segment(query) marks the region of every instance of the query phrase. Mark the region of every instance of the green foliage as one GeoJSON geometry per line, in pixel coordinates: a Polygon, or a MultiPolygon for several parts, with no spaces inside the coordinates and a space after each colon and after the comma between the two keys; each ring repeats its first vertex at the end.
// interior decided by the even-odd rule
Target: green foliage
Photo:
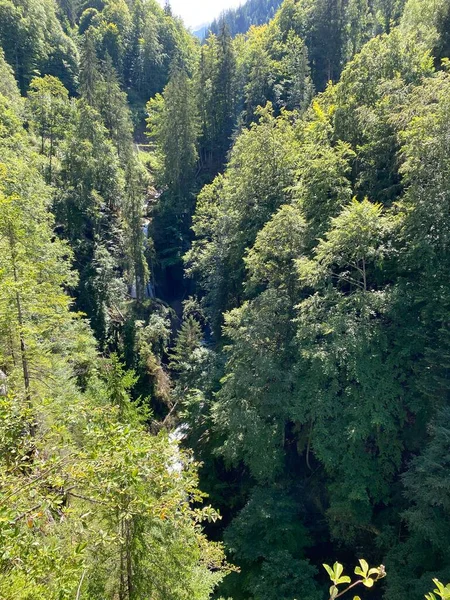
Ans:
{"type": "Polygon", "coordinates": [[[21,382],[21,388],[30,399],[33,374],[45,373],[50,368],[53,343],[51,333],[60,323],[68,320],[69,298],[62,292],[62,287],[73,284],[75,280],[67,261],[70,251],[65,243],[52,239],[53,217],[48,213],[49,191],[40,179],[33,158],[29,156],[29,163],[19,157],[4,155],[0,164],[0,203],[2,216],[0,228],[0,265],[2,310],[0,327],[3,339],[2,362],[21,382]]]}
{"type": "MultiPolygon", "coordinates": [[[[340,597],[360,584],[368,588],[372,588],[376,582],[385,577],[386,575],[385,569],[383,565],[376,568],[370,568],[368,563],[363,559],[359,559],[360,566],[355,567],[354,573],[361,578],[353,583],[351,579],[348,575],[343,575],[344,568],[342,564],[335,562],[332,569],[327,563],[323,565],[329,576],[331,581],[333,584],[330,589],[330,600],[340,597]],[[344,590],[339,590],[338,585],[349,584],[344,590]]],[[[359,597],[355,597],[354,600],[358,600],[359,597]]]]}
{"type": "Polygon", "coordinates": [[[208,353],[207,349],[203,348],[202,339],[203,335],[200,324],[192,315],[188,315],[182,324],[173,348],[170,354],[170,359],[169,367],[178,374],[178,380],[182,393],[196,385],[201,387],[202,383],[202,363],[207,362],[208,353]]]}
{"type": "Polygon", "coordinates": [[[233,36],[239,34],[245,34],[252,25],[261,25],[271,20],[282,2],[279,0],[250,0],[241,6],[235,9],[230,9],[224,12],[220,21],[214,20],[209,27],[210,32],[217,35],[223,20],[230,30],[230,32],[233,36]]]}
{"type": "Polygon", "coordinates": [[[150,241],[145,238],[145,232],[142,226],[142,217],[144,213],[145,197],[146,186],[149,180],[147,172],[139,162],[130,160],[127,168],[125,181],[126,191],[124,202],[124,228],[127,278],[130,285],[136,288],[136,300],[141,303],[146,295],[146,286],[150,279],[148,260],[150,241]]]}
{"type": "Polygon", "coordinates": [[[428,600],[436,600],[437,596],[443,599],[446,599],[450,597],[450,584],[446,586],[445,586],[440,582],[436,579],[433,579],[434,584],[436,585],[436,589],[433,591],[436,593],[429,593],[424,597],[428,600]]]}
{"type": "Polygon", "coordinates": [[[123,237],[120,213],[124,200],[124,180],[117,153],[100,118],[99,113],[82,100],[77,105],[70,131],[63,148],[55,202],[55,210],[62,236],[68,240],[73,249],[80,276],[77,298],[77,307],[88,315],[99,340],[104,344],[108,341],[115,318],[112,311],[121,306],[126,290],[119,268],[123,263],[123,237]]]}
{"type": "Polygon", "coordinates": [[[156,143],[162,158],[162,171],[160,175],[160,185],[167,187],[169,191],[181,204],[182,209],[187,199],[197,158],[197,120],[192,90],[192,84],[184,70],[176,68],[173,73],[163,95],[151,100],[147,106],[149,116],[147,122],[150,136],[156,143]]]}
{"type": "MultiPolygon", "coordinates": [[[[311,564],[367,556],[371,564],[386,563],[390,575],[378,593],[388,600],[435,600],[449,595],[441,582],[450,580],[448,473],[450,343],[448,334],[450,209],[449,76],[450,21],[447,3],[392,0],[285,0],[272,20],[233,38],[224,24],[200,47],[171,10],[155,1],[104,1],[2,0],[0,8],[0,274],[0,596],[8,599],[205,600],[213,593],[244,600],[316,600],[324,595],[311,564]],[[214,592],[226,572],[222,546],[207,540],[224,540],[229,555],[240,567],[214,592]],[[222,523],[198,488],[206,489],[225,517],[222,523]],[[146,116],[150,141],[143,144],[146,116]],[[189,280],[182,278],[183,255],[189,280]],[[437,589],[428,593],[431,577],[437,589]]],[[[329,568],[332,600],[357,588],[368,592],[385,573],[360,558],[352,583],[339,562],[329,568]]],[[[235,13],[252,20],[253,1],[235,13]]]]}
{"type": "MultiPolygon", "coordinates": [[[[192,72],[196,50],[195,42],[178,18],[164,12],[159,3],[154,0],[147,2],[137,1],[129,4],[123,1],[84,3],[77,8],[75,19],[78,33],[84,37],[85,44],[89,38],[89,57],[103,61],[110,62],[118,74],[120,80],[126,87],[134,104],[138,104],[138,110],[142,111],[142,106],[149,98],[162,91],[168,82],[172,63],[176,61],[185,68],[192,72]]],[[[81,81],[86,80],[82,73],[92,70],[92,60],[86,61],[84,56],[81,65],[81,81]]]]}
{"type": "Polygon", "coordinates": [[[228,29],[224,25],[217,36],[210,36],[206,44],[202,47],[196,82],[201,129],[200,144],[200,159],[204,170],[214,175],[223,168],[237,117],[238,98],[236,74],[236,51],[233,45],[228,29]]]}
{"type": "Polygon", "coordinates": [[[398,157],[399,147],[397,132],[393,124],[393,115],[400,113],[404,108],[408,91],[421,82],[422,78],[431,76],[433,72],[432,60],[429,47],[417,41],[413,33],[406,34],[396,28],[387,36],[380,36],[370,41],[343,72],[341,80],[336,87],[337,104],[335,120],[338,137],[349,143],[358,154],[358,160],[355,165],[353,176],[359,196],[368,195],[375,201],[390,205],[402,191],[398,157]]]}
{"type": "Polygon", "coordinates": [[[64,137],[70,113],[70,108],[67,90],[57,78],[48,75],[42,78],[33,78],[31,82],[27,97],[27,106],[30,116],[30,125],[40,139],[40,152],[48,158],[48,182],[52,183],[52,165],[58,144],[64,137]]]}
{"type": "Polygon", "coordinates": [[[257,599],[276,598],[289,598],[299,595],[310,600],[320,597],[313,581],[315,570],[305,559],[305,548],[308,544],[307,533],[299,517],[299,506],[286,490],[256,487],[246,505],[225,533],[225,542],[232,557],[240,563],[244,590],[230,589],[234,597],[249,597],[257,599]]]}
{"type": "MultiPolygon", "coordinates": [[[[224,485],[236,490],[225,505],[233,517],[224,537],[243,573],[230,577],[230,588],[238,598],[274,595],[280,588],[268,559],[238,554],[248,541],[264,539],[245,504],[262,485],[284,490],[295,499],[301,487],[312,545],[341,548],[352,556],[355,548],[366,548],[372,561],[385,561],[391,574],[384,595],[391,600],[418,598],[425,593],[431,574],[448,581],[449,560],[442,540],[446,538],[445,482],[436,473],[445,471],[445,450],[432,458],[427,429],[448,402],[448,297],[446,284],[448,227],[448,144],[444,114],[448,114],[447,68],[435,73],[431,51],[439,42],[427,38],[413,25],[407,26],[408,11],[400,28],[393,27],[402,6],[385,3],[348,3],[346,16],[327,12],[328,3],[285,3],[274,22],[235,40],[238,70],[256,67],[246,82],[248,98],[271,97],[268,73],[275,74],[270,36],[284,45],[294,33],[305,39],[314,75],[323,74],[329,51],[334,56],[331,70],[339,75],[344,59],[371,37],[371,28],[387,33],[369,41],[345,68],[338,84],[329,86],[302,115],[283,113],[277,119],[258,109],[263,118],[237,137],[227,169],[199,194],[193,229],[196,237],[187,258],[188,273],[202,285],[205,306],[225,361],[223,376],[210,406],[209,434],[229,471],[219,472],[218,495],[224,485]],[[312,18],[318,41],[337,18],[339,31],[328,31],[329,44],[317,50],[305,25],[312,18]],[[282,140],[287,170],[273,170],[273,141],[282,140]],[[266,140],[262,150],[252,145],[270,126],[276,122],[270,142],[266,140]],[[352,13],[352,33],[341,25],[352,13]],[[429,467],[418,470],[415,461],[430,460],[429,467]],[[429,472],[434,484],[427,485],[424,474],[429,472]],[[430,488],[430,497],[415,503],[430,488]],[[259,164],[261,156],[272,158],[259,164]]],[[[424,11],[423,24],[436,16],[442,36],[445,19],[439,8],[437,16],[424,11]]],[[[373,582],[363,564],[358,572],[368,587],[373,582]]],[[[255,493],[254,511],[264,510],[264,500],[255,493]]],[[[205,446],[199,443],[196,449],[204,457],[205,446]]],[[[434,447],[446,448],[443,439],[434,447]]]]}
{"type": "MultiPolygon", "coordinates": [[[[72,302],[65,290],[75,285],[77,279],[71,270],[69,245],[53,235],[54,219],[50,209],[51,191],[39,175],[40,160],[19,136],[23,156],[16,155],[17,145],[1,146],[0,159],[0,363],[5,374],[0,397],[0,544],[0,597],[7,599],[57,600],[85,595],[93,599],[118,598],[207,599],[226,571],[221,545],[208,542],[202,531],[202,522],[219,518],[212,508],[204,505],[204,496],[197,488],[197,465],[163,432],[153,436],[145,425],[148,415],[131,402],[130,391],[137,381],[114,354],[107,360],[99,358],[89,327],[70,309],[72,302]]],[[[87,162],[98,159],[104,149],[114,158],[112,147],[93,110],[81,102],[73,130],[79,137],[72,140],[72,157],[78,156],[79,173],[86,179],[90,173],[81,159],[86,145],[75,155],[75,143],[85,139],[94,149],[83,157],[87,162]]],[[[106,249],[97,247],[88,267],[97,269],[96,280],[106,295],[114,293],[104,265],[111,258],[106,249]]],[[[66,188],[66,192],[89,190],[84,179],[66,188]]],[[[77,169],[75,161],[62,165],[59,177],[67,177],[69,168],[77,169]]]]}
{"type": "Polygon", "coordinates": [[[20,98],[17,87],[6,63],[2,63],[5,67],[5,77],[3,80],[3,87],[0,93],[0,136],[4,150],[19,147],[25,138],[22,124],[22,109],[23,105],[20,98]],[[9,86],[10,83],[14,85],[9,86]]]}
{"type": "Polygon", "coordinates": [[[296,277],[295,260],[301,256],[305,247],[305,239],[306,223],[302,213],[296,206],[284,205],[276,212],[272,218],[258,233],[254,244],[244,259],[249,274],[246,284],[249,289],[263,285],[280,289],[286,289],[293,294],[292,287],[296,285],[296,277]]]}
{"type": "MultiPolygon", "coordinates": [[[[253,122],[257,106],[264,106],[268,100],[279,110],[283,108],[305,110],[313,96],[313,86],[311,81],[308,49],[303,39],[299,24],[302,18],[302,6],[287,0],[273,19],[267,26],[251,28],[244,45],[240,50],[237,63],[238,71],[238,78],[241,82],[246,123],[253,122]]],[[[236,46],[241,42],[237,39],[236,46]]]]}
{"type": "Polygon", "coordinates": [[[78,65],[78,54],[75,44],[64,32],[57,18],[56,11],[56,3],[52,0],[32,0],[16,1],[4,0],[0,6],[0,45],[3,49],[7,62],[13,67],[22,92],[25,92],[33,76],[38,72],[58,77],[72,93],[75,89],[75,82],[78,65]]]}
{"type": "Polygon", "coordinates": [[[96,400],[89,394],[82,399],[74,389],[63,398],[50,394],[44,406],[34,405],[41,419],[47,419],[45,427],[37,424],[39,435],[36,450],[41,458],[32,460],[27,473],[16,475],[9,469],[2,469],[3,502],[1,532],[3,552],[0,567],[3,573],[1,591],[4,598],[52,598],[71,597],[80,588],[92,598],[114,598],[118,593],[127,598],[145,598],[150,594],[157,598],[207,598],[220,576],[208,570],[207,566],[220,570],[221,553],[219,547],[208,544],[200,532],[199,523],[210,511],[189,508],[189,501],[201,501],[201,495],[196,491],[194,467],[178,453],[165,435],[153,436],[145,432],[133,415],[132,405],[128,404],[128,421],[123,421],[123,410],[108,403],[108,391],[116,388],[109,376],[106,389],[95,383],[96,400]],[[170,466],[175,461],[184,463],[183,470],[175,470],[170,466]],[[64,439],[63,455],[57,450],[64,439]],[[70,398],[70,411],[63,403],[70,398]]]}
{"type": "Polygon", "coordinates": [[[158,94],[147,103],[147,133],[155,145],[158,164],[155,181],[162,191],[162,197],[155,211],[152,229],[156,255],[163,277],[170,280],[171,269],[178,270],[176,277],[180,277],[180,269],[182,256],[189,246],[189,232],[195,199],[194,193],[195,177],[198,155],[197,145],[199,132],[197,110],[192,82],[184,68],[174,64],[170,79],[162,95],[158,94]]]}
{"type": "Polygon", "coordinates": [[[384,250],[383,245],[383,229],[387,226],[382,222],[382,205],[374,205],[366,199],[362,202],[354,199],[349,207],[345,207],[337,217],[333,218],[325,240],[320,240],[315,250],[315,257],[313,261],[306,259],[299,259],[298,264],[300,278],[305,284],[316,288],[320,286],[320,280],[329,276],[335,280],[335,284],[339,287],[349,285],[367,291],[369,285],[368,278],[368,270],[371,266],[376,267],[382,264],[384,250]]]}
{"type": "Polygon", "coordinates": [[[448,12],[448,6],[446,2],[439,0],[431,4],[420,0],[407,0],[401,22],[401,28],[405,31],[413,32],[417,37],[425,42],[429,48],[436,49],[445,39],[448,32],[442,30],[441,27],[448,12]]]}
{"type": "Polygon", "coordinates": [[[420,455],[416,457],[403,477],[406,492],[411,500],[403,516],[409,531],[409,537],[389,552],[388,559],[393,568],[393,577],[388,588],[391,596],[405,598],[416,590],[424,595],[428,588],[430,578],[435,575],[442,579],[449,576],[449,556],[446,542],[449,525],[448,513],[449,491],[449,481],[447,475],[447,465],[449,458],[449,410],[446,406],[438,412],[430,428],[429,437],[420,455]],[[406,580],[405,563],[410,575],[406,580]],[[426,557],[422,552],[425,545],[427,549],[426,557]]]}
{"type": "Polygon", "coordinates": [[[221,319],[220,313],[236,304],[242,296],[242,282],[244,274],[244,259],[246,248],[253,245],[258,231],[270,218],[273,213],[290,198],[290,191],[294,178],[296,141],[287,113],[276,119],[270,105],[259,111],[259,123],[255,123],[239,137],[233,149],[225,176],[220,176],[209,186],[204,189],[199,197],[192,231],[198,236],[186,257],[189,274],[197,273],[207,292],[206,300],[213,325],[218,328],[221,319]]]}
{"type": "Polygon", "coordinates": [[[355,155],[348,144],[339,139],[335,144],[333,140],[334,130],[334,116],[336,111],[335,100],[335,88],[330,87],[326,93],[313,102],[305,117],[298,125],[297,133],[303,150],[300,155],[294,190],[295,196],[309,224],[307,246],[312,246],[316,244],[317,238],[322,236],[329,227],[331,217],[337,216],[342,206],[350,202],[352,194],[350,176],[355,155]]]}
{"type": "MultiPolygon", "coordinates": [[[[270,0],[250,0],[242,6],[225,12],[219,20],[215,20],[209,28],[209,40],[211,33],[217,35],[224,23],[229,28],[231,35],[248,34],[250,38],[255,35],[257,25],[263,25],[271,20],[270,27],[277,19],[282,28],[293,27],[306,44],[311,63],[313,79],[317,89],[322,91],[330,80],[336,81],[347,61],[355,55],[369,39],[382,32],[389,33],[392,27],[399,22],[406,0],[351,0],[344,2],[333,0],[286,0],[282,2],[270,0]]],[[[417,14],[416,21],[420,21],[420,8],[415,10],[408,7],[407,12],[417,14]]]]}
{"type": "Polygon", "coordinates": [[[3,96],[11,101],[16,105],[20,105],[20,95],[14,75],[13,71],[10,65],[6,62],[3,49],[0,49],[0,92],[3,96]]]}
{"type": "Polygon", "coordinates": [[[102,70],[102,76],[95,87],[94,96],[94,105],[97,109],[102,117],[104,125],[108,130],[110,137],[116,148],[120,158],[124,160],[127,155],[129,155],[132,142],[132,125],[129,110],[127,104],[127,96],[121,89],[119,82],[118,77],[109,54],[108,54],[102,70]]]}

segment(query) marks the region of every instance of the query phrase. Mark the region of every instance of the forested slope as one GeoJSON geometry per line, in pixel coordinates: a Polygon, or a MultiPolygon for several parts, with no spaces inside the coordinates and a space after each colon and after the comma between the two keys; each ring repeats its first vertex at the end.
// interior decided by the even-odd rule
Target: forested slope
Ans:
{"type": "Polygon", "coordinates": [[[252,25],[258,26],[266,23],[272,19],[281,4],[281,0],[247,0],[244,4],[234,9],[229,9],[223,12],[220,18],[213,21],[208,28],[211,33],[219,34],[221,21],[226,23],[232,36],[239,34],[246,34],[252,25]]]}
{"type": "Polygon", "coordinates": [[[224,23],[201,46],[167,7],[163,10],[155,0],[4,0],[0,2],[0,598],[5,600],[317,600],[343,593],[347,579],[334,570],[331,591],[322,563],[353,566],[363,557],[372,565],[386,565],[368,574],[363,560],[357,592],[363,599],[420,600],[432,587],[432,578],[450,582],[450,6],[446,0],[284,0],[272,20],[238,35],[224,23]]]}

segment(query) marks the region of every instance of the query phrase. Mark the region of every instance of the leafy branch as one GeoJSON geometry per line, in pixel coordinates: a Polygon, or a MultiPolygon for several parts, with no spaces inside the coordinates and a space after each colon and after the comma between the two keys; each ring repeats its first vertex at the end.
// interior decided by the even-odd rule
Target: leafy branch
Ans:
{"type": "MultiPolygon", "coordinates": [[[[343,574],[344,569],[342,564],[336,562],[333,566],[333,568],[326,564],[323,565],[327,572],[333,584],[330,588],[330,600],[335,600],[347,593],[354,588],[360,585],[370,588],[378,581],[386,576],[385,566],[381,565],[376,568],[370,568],[367,562],[363,559],[359,559],[360,566],[357,566],[354,571],[360,578],[353,582],[349,576],[343,574]],[[346,588],[340,590],[338,585],[349,584],[346,588]]],[[[360,600],[359,596],[355,596],[353,600],[360,600]]],[[[433,598],[429,598],[428,600],[433,600],[433,598]]]]}
{"type": "Polygon", "coordinates": [[[439,581],[437,579],[433,579],[434,584],[436,585],[436,589],[431,594],[431,592],[425,596],[426,600],[437,600],[437,596],[443,600],[450,600],[450,583],[445,586],[439,581]]]}

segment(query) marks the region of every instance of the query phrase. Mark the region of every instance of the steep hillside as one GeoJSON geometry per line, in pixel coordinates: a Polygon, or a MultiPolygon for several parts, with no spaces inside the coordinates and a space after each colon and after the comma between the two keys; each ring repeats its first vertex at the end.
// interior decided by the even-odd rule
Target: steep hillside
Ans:
{"type": "MultiPolygon", "coordinates": [[[[152,0],[0,0],[0,599],[7,600],[360,600],[448,600],[450,567],[450,134],[450,3],[440,0],[284,0],[271,18],[240,35],[223,23],[201,45],[169,8],[152,0]]],[[[242,10],[258,7],[272,10],[275,4],[249,3],[242,10]]]]}
{"type": "Polygon", "coordinates": [[[277,10],[281,4],[283,0],[248,0],[237,8],[228,10],[223,13],[220,18],[212,22],[206,29],[215,34],[219,33],[222,22],[226,23],[232,36],[246,33],[252,25],[261,25],[268,22],[273,18],[277,10]]]}

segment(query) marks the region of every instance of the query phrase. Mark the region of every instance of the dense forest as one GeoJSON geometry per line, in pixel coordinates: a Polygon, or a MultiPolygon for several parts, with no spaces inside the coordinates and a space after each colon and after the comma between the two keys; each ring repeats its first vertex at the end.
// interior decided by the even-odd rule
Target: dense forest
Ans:
{"type": "Polygon", "coordinates": [[[147,0],[0,0],[0,600],[332,600],[339,598],[399,600],[450,599],[450,553],[450,5],[447,0],[285,0],[268,23],[254,11],[254,0],[217,24],[201,44],[165,4],[147,0]]]}
{"type": "Polygon", "coordinates": [[[281,4],[281,0],[248,0],[235,9],[229,9],[223,12],[221,16],[213,21],[206,29],[205,33],[211,32],[218,35],[220,31],[221,24],[225,22],[228,27],[230,33],[233,37],[238,34],[243,34],[247,33],[251,26],[256,26],[264,24],[273,18],[277,10],[281,4]]]}

